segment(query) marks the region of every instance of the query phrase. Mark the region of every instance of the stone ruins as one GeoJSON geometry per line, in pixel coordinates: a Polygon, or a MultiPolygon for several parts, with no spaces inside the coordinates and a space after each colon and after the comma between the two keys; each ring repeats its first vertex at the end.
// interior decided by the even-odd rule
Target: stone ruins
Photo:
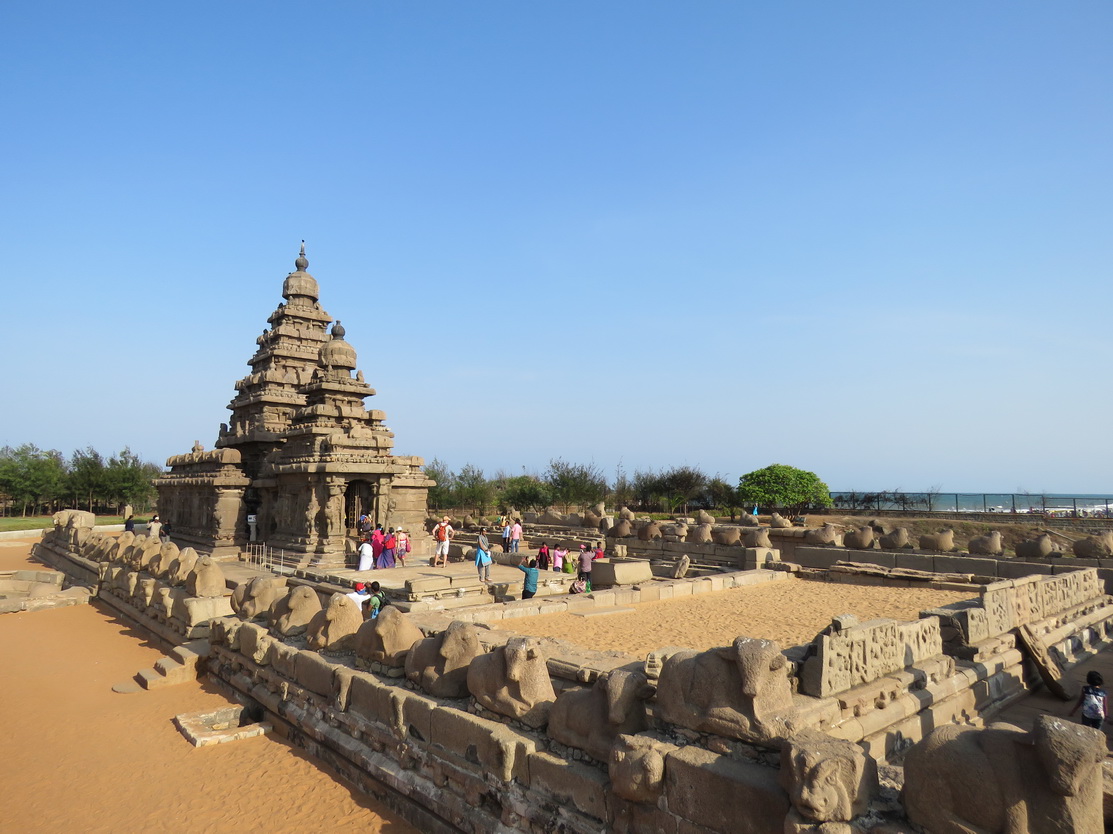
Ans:
{"type": "Polygon", "coordinates": [[[298,566],[343,567],[360,514],[368,513],[374,522],[422,534],[429,480],[424,476],[422,457],[393,455],[393,433],[386,427],[383,411],[365,409],[363,401],[376,393],[357,369],[357,356],[338,320],[327,330],[332,317],[320,307],[318,281],[309,272],[303,243],[293,271],[282,286],[283,301],[271,315],[250,361],[251,373],[237,382],[230,423],[221,425],[215,451],[205,451],[196,443],[193,452],[168,459],[169,472],[156,482],[159,512],[178,540],[213,555],[236,555],[254,540],[293,555],[298,566]]]}
{"type": "MultiPolygon", "coordinates": [[[[423,831],[708,832],[851,834],[1033,834],[1103,831],[1105,736],[1073,721],[1046,715],[1022,727],[992,721],[1043,681],[1067,698],[1063,672],[1113,645],[1113,598],[1105,593],[1113,563],[1086,566],[1078,559],[1010,578],[1015,559],[848,549],[810,539],[800,528],[766,528],[760,536],[719,536],[733,544],[682,541],[679,532],[697,525],[657,523],[644,539],[636,534],[648,524],[632,518],[630,538],[604,537],[610,558],[597,564],[600,588],[569,596],[559,574],[543,580],[533,600],[500,601],[505,588],[472,594],[446,574],[420,569],[377,619],[362,621],[327,571],[220,579],[223,562],[128,532],[116,537],[92,530],[85,514],[59,513],[35,556],[93,585],[100,600],[176,649],[142,677],[145,687],[204,673],[267,724],[393,807],[423,831]],[[561,639],[517,635],[504,629],[520,618],[560,612],[602,613],[641,602],[676,599],[759,584],[816,582],[876,584],[898,589],[918,584],[968,592],[968,598],[905,621],[838,616],[808,643],[792,647],[741,634],[730,644],[702,651],[666,646],[645,656],[588,650],[561,639]],[[676,577],[680,556],[688,561],[684,577],[676,577]]],[[[601,530],[534,522],[528,529],[550,541],[598,540],[601,530]]],[[[463,531],[453,553],[465,559],[471,543],[463,531]]]]}

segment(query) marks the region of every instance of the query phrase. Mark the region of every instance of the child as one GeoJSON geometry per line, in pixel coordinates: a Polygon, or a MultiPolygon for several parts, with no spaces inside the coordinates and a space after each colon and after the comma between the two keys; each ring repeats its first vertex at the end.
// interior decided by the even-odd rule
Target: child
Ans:
{"type": "Polygon", "coordinates": [[[1100,729],[1107,714],[1107,694],[1103,688],[1103,677],[1097,671],[1089,671],[1086,677],[1086,685],[1082,687],[1078,701],[1068,715],[1073,716],[1081,707],[1082,711],[1081,723],[1085,726],[1100,729]]]}

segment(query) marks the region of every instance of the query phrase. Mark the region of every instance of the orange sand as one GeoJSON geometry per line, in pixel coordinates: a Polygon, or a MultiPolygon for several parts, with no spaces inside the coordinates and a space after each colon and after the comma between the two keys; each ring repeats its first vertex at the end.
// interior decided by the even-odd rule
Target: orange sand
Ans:
{"type": "MultiPolygon", "coordinates": [[[[112,693],[113,685],[130,679],[138,670],[151,667],[163,654],[105,608],[97,604],[36,612],[0,615],[0,716],[0,785],[4,786],[0,814],[3,831],[67,832],[178,831],[234,832],[347,831],[407,833],[415,830],[382,806],[340,781],[334,772],[276,738],[258,738],[205,748],[193,748],[170,722],[175,714],[220,708],[231,703],[208,683],[187,684],[132,694],[112,693]]],[[[40,567],[26,562],[17,562],[17,548],[0,547],[0,569],[40,567]]]]}
{"type": "Polygon", "coordinates": [[[775,640],[784,648],[810,641],[838,615],[849,612],[863,621],[874,618],[917,619],[919,611],[972,597],[974,593],[913,588],[909,589],[816,582],[794,579],[727,591],[633,605],[634,612],[585,617],[569,614],[556,614],[491,623],[492,627],[520,634],[555,637],[595,651],[617,650],[641,656],[651,651],[672,645],[701,650],[730,644],[739,634],[775,640]]]}

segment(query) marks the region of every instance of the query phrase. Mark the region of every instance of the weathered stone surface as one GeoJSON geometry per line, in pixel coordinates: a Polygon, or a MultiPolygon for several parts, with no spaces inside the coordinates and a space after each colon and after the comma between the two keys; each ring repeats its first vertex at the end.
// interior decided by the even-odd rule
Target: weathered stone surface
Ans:
{"type": "Polygon", "coordinates": [[[804,730],[782,744],[781,780],[793,806],[786,821],[795,826],[809,826],[818,823],[847,822],[867,811],[871,799],[879,787],[875,762],[860,746],[850,741],[835,738],[814,730],[804,730]]]}
{"type": "Polygon", "coordinates": [[[1113,531],[1106,531],[1096,536],[1090,536],[1074,541],[1072,545],[1072,552],[1079,558],[1107,558],[1113,555],[1113,531]]]}
{"type": "Polygon", "coordinates": [[[337,652],[353,650],[355,641],[355,635],[364,622],[362,613],[357,603],[344,593],[334,593],[330,599],[327,609],[316,612],[307,627],[307,646],[311,649],[337,652]]]}
{"type": "Polygon", "coordinates": [[[406,677],[430,695],[448,698],[463,698],[470,694],[467,688],[467,669],[473,659],[483,653],[478,630],[474,624],[454,620],[446,630],[434,636],[422,639],[413,645],[405,660],[406,677]]]}
{"type": "Polygon", "coordinates": [[[685,578],[690,567],[690,557],[686,554],[684,554],[676,561],[673,573],[673,579],[681,579],[685,578]]]}
{"type": "Polygon", "coordinates": [[[791,520],[784,517],[774,511],[771,516],[770,526],[775,529],[782,529],[791,528],[793,525],[791,520]]]}
{"type": "Polygon", "coordinates": [[[368,620],[358,629],[355,640],[355,652],[358,659],[367,662],[375,662],[388,666],[401,667],[405,665],[407,655],[416,643],[424,639],[424,635],[403,612],[393,606],[386,606],[377,618],[368,620]]]}
{"type": "Polygon", "coordinates": [[[951,528],[936,533],[921,535],[919,538],[919,549],[923,550],[945,552],[955,551],[954,532],[951,528]]]}
{"type": "Polygon", "coordinates": [[[506,644],[474,659],[470,665],[467,678],[468,689],[480,704],[493,712],[519,720],[531,727],[539,728],[547,724],[555,697],[540,639],[529,637],[516,637],[510,639],[506,644]]]}
{"type": "Polygon", "coordinates": [[[612,538],[630,538],[634,535],[632,523],[630,520],[624,518],[617,521],[608,533],[612,538]]]}
{"type": "Polygon", "coordinates": [[[886,619],[874,620],[818,636],[814,642],[817,651],[802,664],[800,676],[801,692],[817,697],[825,697],[878,679],[922,660],[942,654],[942,641],[938,617],[927,617],[915,621],[903,623],[886,619]]]}
{"type": "Polygon", "coordinates": [[[772,548],[772,544],[769,536],[769,530],[765,528],[755,528],[747,530],[743,538],[744,547],[751,548],[772,548]]]}
{"type": "Polygon", "coordinates": [[[592,587],[609,587],[619,585],[631,585],[654,580],[650,562],[640,559],[629,560],[601,560],[593,563],[592,572],[592,587]]]}
{"type": "Polygon", "coordinates": [[[712,528],[712,538],[714,543],[725,546],[735,546],[741,544],[741,528],[733,525],[723,525],[712,528]]]}
{"type": "Polygon", "coordinates": [[[662,538],[662,533],[660,525],[655,521],[649,521],[640,525],[637,532],[638,539],[642,541],[650,541],[657,540],[662,538]]]}
{"type": "Polygon", "coordinates": [[[872,527],[864,526],[856,529],[845,532],[843,538],[844,546],[849,549],[862,550],[870,549],[874,546],[875,538],[875,532],[872,527]]]}
{"type": "Polygon", "coordinates": [[[664,788],[665,757],[677,747],[645,736],[619,734],[612,745],[608,769],[613,791],[620,797],[635,802],[656,803],[664,788]]]}
{"type": "Polygon", "coordinates": [[[1016,556],[1021,559],[1040,558],[1046,558],[1058,550],[1050,536],[1045,532],[1033,538],[1018,543],[1015,548],[1016,556]]]}
{"type": "Polygon", "coordinates": [[[431,716],[430,742],[473,764],[477,772],[490,775],[502,782],[509,782],[516,778],[525,784],[529,778],[528,756],[536,751],[536,741],[499,722],[454,709],[435,709],[431,716]]]}
{"type": "Polygon", "coordinates": [[[831,523],[827,523],[821,528],[810,529],[805,533],[804,540],[809,546],[840,546],[842,543],[842,535],[838,526],[831,523]]]}
{"type": "Polygon", "coordinates": [[[225,595],[227,586],[223,571],[218,563],[208,556],[203,556],[197,560],[193,570],[188,574],[186,582],[186,589],[193,597],[217,597],[225,595]]]}
{"type": "Polygon", "coordinates": [[[306,689],[324,697],[329,698],[335,694],[336,686],[336,667],[313,651],[299,651],[294,660],[294,676],[297,683],[306,689]]]}
{"type": "Polygon", "coordinates": [[[232,593],[232,608],[242,618],[247,620],[269,616],[275,603],[287,593],[286,577],[266,575],[256,577],[245,583],[241,583],[232,593]]]}
{"type": "Polygon", "coordinates": [[[283,636],[293,636],[304,634],[314,615],[322,609],[318,594],[309,586],[297,586],[290,589],[289,593],[275,603],[273,611],[272,627],[283,636]]]}
{"type": "Polygon", "coordinates": [[[897,550],[911,547],[911,542],[909,530],[903,527],[899,527],[880,537],[879,542],[882,549],[887,550],[897,550]]]}
{"type": "Polygon", "coordinates": [[[153,575],[163,580],[168,577],[172,564],[179,558],[180,552],[178,546],[172,542],[165,542],[160,546],[158,554],[151,560],[148,566],[148,571],[153,575]]]}
{"type": "Polygon", "coordinates": [[[625,506],[620,509],[618,515],[619,519],[623,520],[632,521],[635,519],[635,515],[632,510],[625,506]]]}
{"type": "Polygon", "coordinates": [[[567,689],[557,697],[550,716],[547,731],[549,736],[565,745],[583,750],[600,762],[609,761],[611,748],[619,734],[636,734],[647,728],[645,701],[655,691],[643,673],[619,669],[600,676],[590,689],[567,689]]]}
{"type": "Polygon", "coordinates": [[[712,542],[712,523],[702,523],[690,528],[689,529],[685,540],[690,543],[703,544],[712,542]]]}
{"type": "Polygon", "coordinates": [[[564,516],[550,507],[544,511],[538,520],[539,524],[558,526],[564,525],[565,520],[564,516]]]}
{"type": "Polygon", "coordinates": [[[657,715],[664,720],[685,728],[749,741],[766,742],[787,736],[786,722],[793,708],[789,664],[776,643],[766,640],[739,636],[731,646],[700,652],[688,650],[675,653],[666,659],[660,673],[657,696],[657,715]]]}
{"type": "Polygon", "coordinates": [[[932,832],[980,831],[992,834],[1023,833],[1102,832],[1102,763],[1106,756],[1106,741],[1103,733],[1053,716],[1039,716],[1031,734],[1009,724],[993,724],[984,730],[952,725],[938,728],[906,753],[903,799],[910,820],[932,832]]]}
{"type": "Polygon", "coordinates": [[[970,540],[968,544],[968,549],[971,554],[984,555],[1001,555],[1004,551],[1002,536],[999,531],[992,531],[984,535],[976,537],[970,540]]]}
{"type": "Polygon", "coordinates": [[[177,586],[185,585],[190,573],[194,570],[198,559],[198,553],[191,547],[186,547],[180,551],[177,559],[171,563],[168,573],[168,577],[171,584],[177,586]]]}
{"type": "Polygon", "coordinates": [[[710,831],[738,834],[769,834],[782,831],[785,818],[790,808],[787,796],[779,786],[776,769],[740,761],[693,746],[685,746],[668,753],[665,764],[665,799],[671,812],[710,831]]]}

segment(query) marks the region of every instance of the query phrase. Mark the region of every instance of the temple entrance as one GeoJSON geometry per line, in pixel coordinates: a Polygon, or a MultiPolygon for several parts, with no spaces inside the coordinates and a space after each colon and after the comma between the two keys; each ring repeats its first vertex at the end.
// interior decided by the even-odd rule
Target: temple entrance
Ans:
{"type": "Polygon", "coordinates": [[[360,515],[366,513],[374,517],[374,495],[373,484],[366,480],[354,480],[348,483],[345,495],[345,523],[350,535],[357,533],[360,515]]]}

